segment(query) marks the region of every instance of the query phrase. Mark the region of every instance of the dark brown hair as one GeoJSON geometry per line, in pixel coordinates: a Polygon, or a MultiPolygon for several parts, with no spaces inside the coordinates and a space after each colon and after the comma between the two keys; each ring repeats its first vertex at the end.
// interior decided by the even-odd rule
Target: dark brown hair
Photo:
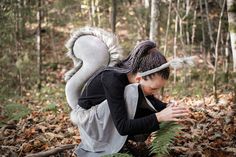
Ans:
{"type": "MultiPolygon", "coordinates": [[[[127,58],[120,62],[115,65],[115,67],[117,67],[128,70],[126,71],[128,72],[132,72],[133,74],[139,72],[144,72],[152,69],[158,67],[167,62],[166,58],[156,49],[156,44],[153,42],[148,40],[146,41],[145,41],[138,43],[128,56],[127,58]]],[[[169,77],[170,70],[169,67],[157,72],[143,77],[144,79],[151,78],[156,74],[160,75],[163,78],[167,80],[169,77]]]]}

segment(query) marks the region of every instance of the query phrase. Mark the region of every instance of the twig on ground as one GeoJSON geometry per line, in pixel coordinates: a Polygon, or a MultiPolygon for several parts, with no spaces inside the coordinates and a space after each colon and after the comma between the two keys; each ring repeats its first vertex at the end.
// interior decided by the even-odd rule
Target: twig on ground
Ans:
{"type": "Polygon", "coordinates": [[[25,157],[47,157],[47,156],[55,154],[63,151],[66,150],[76,148],[74,147],[78,145],[76,144],[68,144],[70,145],[65,145],[58,147],[57,147],[53,149],[37,153],[34,154],[30,154],[25,157]]]}

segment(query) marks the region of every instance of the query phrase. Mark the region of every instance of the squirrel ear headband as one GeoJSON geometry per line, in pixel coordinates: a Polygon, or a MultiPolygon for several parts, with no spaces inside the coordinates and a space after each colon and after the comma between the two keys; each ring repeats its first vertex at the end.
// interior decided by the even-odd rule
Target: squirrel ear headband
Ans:
{"type": "Polygon", "coordinates": [[[144,72],[141,72],[140,75],[141,77],[149,75],[155,73],[164,69],[168,67],[175,68],[173,69],[178,69],[182,68],[186,66],[194,66],[194,59],[196,59],[196,56],[189,56],[191,57],[175,58],[166,63],[161,65],[161,66],[155,68],[144,72]]]}

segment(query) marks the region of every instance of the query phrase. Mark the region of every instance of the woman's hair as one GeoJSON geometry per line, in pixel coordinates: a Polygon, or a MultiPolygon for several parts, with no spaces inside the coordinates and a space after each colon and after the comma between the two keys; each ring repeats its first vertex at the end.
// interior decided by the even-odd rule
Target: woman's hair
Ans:
{"type": "MultiPolygon", "coordinates": [[[[148,40],[138,43],[135,47],[128,56],[128,57],[115,65],[115,67],[118,67],[122,69],[126,69],[128,73],[129,72],[134,73],[140,72],[144,72],[152,69],[158,67],[167,62],[166,58],[156,49],[156,44],[153,42],[148,40]]],[[[170,70],[169,67],[157,72],[143,77],[144,79],[151,78],[156,74],[160,75],[163,78],[167,80],[169,77],[170,70]]]]}

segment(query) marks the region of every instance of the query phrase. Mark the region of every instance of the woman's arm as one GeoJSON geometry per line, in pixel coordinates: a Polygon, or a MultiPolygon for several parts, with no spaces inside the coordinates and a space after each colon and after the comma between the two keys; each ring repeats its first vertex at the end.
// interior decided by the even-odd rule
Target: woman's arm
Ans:
{"type": "Polygon", "coordinates": [[[146,97],[152,104],[155,109],[159,112],[166,108],[167,105],[168,104],[161,101],[153,96],[146,96],[146,97]]]}
{"type": "Polygon", "coordinates": [[[107,99],[112,118],[115,125],[118,131],[121,135],[133,135],[146,133],[150,133],[159,129],[159,123],[155,114],[155,113],[152,114],[141,118],[135,119],[130,119],[128,118],[128,114],[125,103],[124,96],[124,91],[125,87],[127,84],[127,79],[126,81],[124,75],[115,73],[108,72],[104,72],[102,78],[103,87],[105,92],[106,99],[107,99]]]}

